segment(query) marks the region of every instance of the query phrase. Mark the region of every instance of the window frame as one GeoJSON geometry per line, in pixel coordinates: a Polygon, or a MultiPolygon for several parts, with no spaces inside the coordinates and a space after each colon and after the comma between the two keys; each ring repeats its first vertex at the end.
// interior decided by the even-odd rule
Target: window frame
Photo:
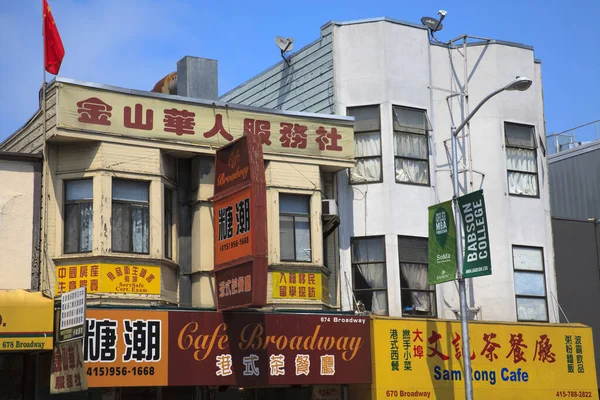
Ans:
{"type": "MultiPolygon", "coordinates": [[[[119,178],[113,177],[111,181],[111,253],[117,253],[147,255],[151,253],[150,245],[151,245],[151,231],[150,224],[151,226],[150,205],[150,191],[151,181],[139,179],[119,178]],[[115,250],[113,244],[114,227],[113,223],[114,213],[114,203],[123,204],[128,206],[130,210],[134,207],[143,208],[139,206],[144,206],[147,208],[148,216],[148,252],[139,252],[133,251],[133,225],[130,220],[129,242],[128,246],[130,250],[126,251],[122,250],[115,250]],[[142,182],[147,184],[148,192],[148,200],[146,203],[137,201],[123,200],[115,200],[113,196],[114,186],[115,180],[134,182],[142,182]]],[[[130,211],[130,217],[132,214],[130,211]]]]}
{"type": "Polygon", "coordinates": [[[278,192],[279,212],[279,229],[281,233],[281,216],[292,217],[293,229],[293,233],[294,259],[283,259],[281,249],[282,248],[281,241],[281,235],[280,233],[279,248],[279,258],[281,262],[309,263],[313,263],[313,254],[312,231],[311,208],[311,203],[312,195],[308,194],[284,192],[278,192]],[[297,260],[296,243],[296,217],[298,216],[304,217],[308,218],[309,236],[308,241],[310,245],[310,260],[297,260]],[[288,196],[302,197],[306,198],[308,205],[308,214],[292,213],[281,212],[281,195],[288,196]]]}
{"type": "Polygon", "coordinates": [[[358,157],[354,155],[354,160],[365,159],[379,159],[380,171],[380,176],[379,180],[368,181],[364,182],[352,182],[351,171],[352,168],[348,168],[348,184],[351,185],[374,184],[383,182],[383,152],[382,139],[383,139],[381,119],[381,104],[369,104],[367,105],[361,105],[349,107],[346,107],[346,115],[351,116],[348,112],[352,109],[375,107],[377,107],[377,111],[379,126],[379,130],[377,131],[370,130],[360,131],[354,131],[354,137],[359,136],[362,134],[368,134],[376,132],[379,132],[380,138],[380,156],[364,156],[358,157]]]}
{"type": "Polygon", "coordinates": [[[549,323],[548,290],[546,278],[546,270],[544,252],[544,248],[536,246],[518,245],[513,244],[512,247],[513,279],[513,285],[515,292],[515,306],[517,322],[549,323]],[[536,274],[541,274],[543,278],[545,296],[533,295],[520,295],[516,293],[516,285],[515,272],[520,272],[536,274]],[[519,318],[518,303],[517,298],[542,299],[544,300],[546,315],[545,320],[537,320],[521,319],[519,318]],[[539,250],[541,254],[541,258],[542,270],[540,271],[525,269],[519,269],[515,267],[514,250],[515,248],[532,249],[539,250]]]}
{"type": "MultiPolygon", "coordinates": [[[[414,289],[402,286],[402,269],[401,267],[403,263],[410,263],[425,266],[428,272],[428,262],[415,262],[407,260],[403,260],[400,248],[400,240],[404,238],[407,239],[416,239],[424,241],[428,245],[428,238],[424,237],[401,235],[397,235],[398,245],[398,262],[400,285],[400,300],[404,292],[408,292],[433,293],[433,297],[431,299],[433,312],[426,314],[412,314],[406,313],[404,305],[402,305],[402,317],[417,317],[438,318],[437,296],[436,285],[427,285],[433,287],[433,289],[414,289]]],[[[428,247],[426,247],[427,251],[428,247]]]]}
{"type": "Polygon", "coordinates": [[[505,162],[507,181],[507,193],[511,196],[529,198],[540,198],[540,182],[538,159],[538,150],[536,134],[536,129],[534,125],[519,123],[508,121],[504,121],[504,136],[505,158],[505,162]],[[507,164],[508,150],[509,148],[530,150],[534,151],[536,171],[535,173],[524,171],[509,169],[507,164]],[[529,175],[536,175],[536,189],[537,195],[530,195],[514,193],[510,193],[509,177],[510,173],[519,173],[529,175]],[[532,132],[533,147],[523,146],[508,145],[507,135],[507,125],[512,125],[530,128],[532,132]]]}
{"type": "Polygon", "coordinates": [[[356,302],[355,292],[368,292],[372,293],[377,291],[380,292],[382,291],[386,293],[387,315],[391,314],[389,313],[390,309],[389,290],[388,288],[389,284],[387,277],[387,255],[385,251],[386,248],[385,243],[385,235],[375,235],[371,236],[361,236],[351,237],[350,242],[351,269],[352,289],[353,298],[356,302]],[[355,280],[355,266],[359,265],[368,264],[375,264],[378,263],[384,263],[384,273],[386,277],[386,287],[382,289],[383,288],[360,289],[356,289],[355,280]],[[355,262],[353,258],[353,247],[355,242],[366,239],[379,239],[383,241],[384,254],[383,260],[360,262],[355,262]]]}
{"type": "Polygon", "coordinates": [[[173,241],[173,216],[174,212],[173,201],[174,190],[170,186],[165,185],[163,191],[164,202],[163,207],[163,230],[164,250],[163,255],[165,259],[173,260],[173,248],[174,250],[173,241]],[[171,207],[167,208],[167,198],[169,201],[171,207]],[[167,223],[167,215],[170,221],[171,222],[167,223]]]}
{"type": "Polygon", "coordinates": [[[93,239],[94,235],[93,230],[93,213],[94,209],[93,204],[94,193],[93,186],[93,177],[86,177],[84,178],[79,178],[63,180],[63,211],[64,215],[63,220],[63,254],[68,254],[91,253],[93,250],[93,239]],[[89,203],[92,207],[92,233],[91,248],[88,250],[81,250],[81,243],[78,235],[77,244],[77,251],[67,251],[66,247],[67,245],[66,237],[67,233],[67,206],[76,204],[78,209],[77,218],[78,234],[81,234],[81,205],[89,203]],[[92,198],[88,200],[67,200],[67,186],[70,182],[83,181],[86,180],[91,181],[92,187],[92,198]]]}
{"type": "MultiPolygon", "coordinates": [[[[400,156],[396,155],[395,148],[393,149],[394,153],[394,179],[397,184],[403,184],[427,187],[431,187],[431,176],[430,153],[430,146],[429,142],[430,136],[426,126],[424,132],[427,158],[423,159],[414,157],[400,156]],[[396,176],[396,159],[400,159],[425,162],[427,163],[427,183],[420,183],[409,181],[399,181],[396,176]]],[[[396,133],[412,135],[422,135],[418,133],[401,130],[396,130],[394,126],[395,115],[394,108],[402,108],[407,110],[423,112],[428,125],[429,124],[429,120],[426,109],[422,109],[392,104],[392,138],[395,144],[396,133]]]]}

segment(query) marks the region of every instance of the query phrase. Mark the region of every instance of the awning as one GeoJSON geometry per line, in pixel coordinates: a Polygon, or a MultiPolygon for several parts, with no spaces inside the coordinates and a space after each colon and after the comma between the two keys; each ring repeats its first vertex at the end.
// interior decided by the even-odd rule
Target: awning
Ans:
{"type": "Polygon", "coordinates": [[[53,342],[53,331],[54,301],[45,297],[39,292],[28,292],[24,290],[0,290],[0,352],[7,351],[29,351],[52,350],[53,342]]]}

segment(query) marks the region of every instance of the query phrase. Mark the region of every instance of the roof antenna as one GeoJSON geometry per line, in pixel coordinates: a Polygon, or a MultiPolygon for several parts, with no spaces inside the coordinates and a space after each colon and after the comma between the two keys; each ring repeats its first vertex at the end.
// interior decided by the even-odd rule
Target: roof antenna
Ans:
{"type": "Polygon", "coordinates": [[[281,56],[288,66],[292,65],[291,64],[289,58],[286,58],[285,53],[288,52],[292,51],[293,47],[293,38],[287,38],[287,39],[281,36],[277,36],[276,35],[275,40],[276,45],[280,48],[281,52],[281,56]]]}
{"type": "Polygon", "coordinates": [[[431,17],[422,17],[421,20],[422,24],[426,26],[433,39],[439,43],[443,43],[435,37],[435,32],[441,31],[444,28],[442,23],[448,12],[444,10],[440,10],[436,13],[440,16],[439,20],[435,18],[431,17]]]}

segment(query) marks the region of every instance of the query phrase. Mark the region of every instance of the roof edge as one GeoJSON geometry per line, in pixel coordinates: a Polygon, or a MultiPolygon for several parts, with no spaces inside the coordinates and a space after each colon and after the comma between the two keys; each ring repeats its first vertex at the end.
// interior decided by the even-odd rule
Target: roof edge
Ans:
{"type": "Polygon", "coordinates": [[[368,23],[379,22],[388,22],[420,29],[427,30],[428,28],[424,25],[401,20],[388,17],[375,17],[373,18],[368,18],[355,20],[345,21],[337,21],[333,20],[328,22],[321,27],[321,29],[324,29],[330,25],[342,26],[368,23]]]}

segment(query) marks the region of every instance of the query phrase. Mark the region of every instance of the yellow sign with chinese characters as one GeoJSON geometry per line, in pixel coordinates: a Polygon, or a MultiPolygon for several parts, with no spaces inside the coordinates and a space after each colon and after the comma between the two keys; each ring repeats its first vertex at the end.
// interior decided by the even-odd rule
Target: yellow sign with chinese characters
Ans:
{"type": "MultiPolygon", "coordinates": [[[[567,397],[584,397],[598,399],[595,363],[591,328],[577,324],[510,324],[473,322],[469,324],[471,349],[472,375],[475,398],[488,399],[547,399],[567,397]]],[[[372,389],[372,399],[408,398],[451,399],[464,398],[464,375],[461,330],[460,323],[450,321],[397,319],[374,317],[372,321],[372,336],[374,378],[372,389]]]]}
{"type": "Polygon", "coordinates": [[[322,274],[317,272],[272,272],[272,297],[276,299],[289,299],[312,300],[321,300],[323,297],[323,285],[322,274]]]}
{"type": "Polygon", "coordinates": [[[247,133],[258,135],[262,140],[264,153],[285,153],[350,161],[354,160],[354,144],[353,121],[338,117],[303,115],[298,113],[268,112],[231,105],[224,107],[189,99],[169,97],[148,92],[133,93],[119,88],[101,88],[63,82],[59,82],[58,97],[57,127],[70,130],[107,133],[124,136],[185,142],[217,148],[229,143],[247,133]]]}
{"type": "Polygon", "coordinates": [[[67,292],[81,287],[86,286],[88,293],[108,293],[131,294],[146,294],[159,295],[161,287],[160,282],[160,266],[149,266],[143,265],[98,263],[94,264],[57,266],[56,271],[58,280],[57,285],[57,292],[67,292]]]}

